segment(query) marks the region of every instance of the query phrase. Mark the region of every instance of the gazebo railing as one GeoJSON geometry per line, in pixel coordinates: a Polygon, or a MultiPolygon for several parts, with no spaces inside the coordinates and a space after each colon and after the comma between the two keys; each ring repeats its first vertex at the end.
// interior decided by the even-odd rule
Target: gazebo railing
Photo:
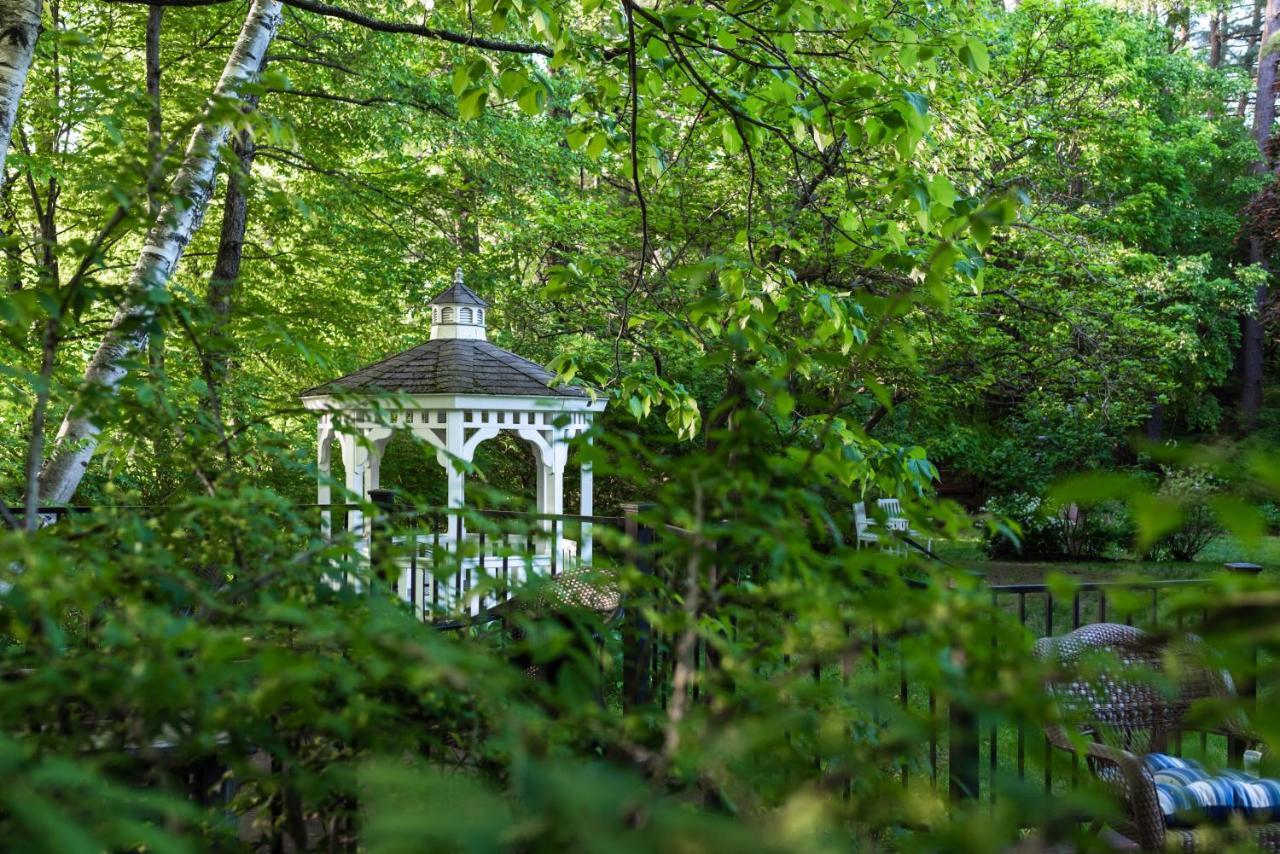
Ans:
{"type": "MultiPolygon", "coordinates": [[[[375,502],[372,515],[369,503],[294,504],[294,509],[314,515],[318,535],[350,544],[357,560],[381,564],[395,595],[410,604],[423,622],[448,624],[478,619],[545,579],[588,568],[613,568],[631,557],[622,546],[625,517],[602,515],[556,515],[517,511],[400,506],[375,502]]],[[[86,517],[104,513],[155,513],[159,507],[39,506],[43,526],[71,516],[86,517]]],[[[10,506],[3,524],[21,528],[24,508],[10,506]]]]}
{"type": "MultiPolygon", "coordinates": [[[[567,572],[616,563],[614,551],[624,526],[624,517],[597,515],[553,515],[514,511],[395,506],[382,502],[379,513],[359,531],[358,547],[391,578],[395,595],[409,603],[423,621],[437,623],[479,618],[519,595],[538,579],[553,578],[567,572]],[[598,535],[605,548],[603,552],[596,548],[598,535]]],[[[332,505],[327,510],[363,509],[356,505],[332,505]]]]}

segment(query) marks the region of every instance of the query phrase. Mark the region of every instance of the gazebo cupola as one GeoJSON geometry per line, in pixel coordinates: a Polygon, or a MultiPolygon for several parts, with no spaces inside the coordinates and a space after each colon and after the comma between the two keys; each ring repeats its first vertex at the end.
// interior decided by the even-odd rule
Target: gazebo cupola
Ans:
{"type": "MultiPolygon", "coordinates": [[[[506,430],[531,446],[536,471],[537,513],[564,514],[564,477],[570,441],[587,431],[606,403],[578,385],[555,384],[555,376],[540,365],[490,343],[486,335],[487,303],[463,283],[460,269],[450,286],[431,299],[429,341],[301,393],[303,406],[320,414],[318,433],[319,504],[331,504],[330,474],[331,452],[335,438],[341,451],[347,492],[351,498],[366,499],[370,490],[379,488],[381,459],[388,442],[397,431],[407,431],[433,449],[447,476],[448,505],[452,508],[464,508],[466,473],[480,444],[506,430]]],[[[580,467],[580,515],[592,515],[592,472],[588,462],[580,467]]],[[[349,513],[348,524],[352,530],[364,530],[360,513],[349,513]]],[[[579,557],[590,558],[590,540],[579,545],[579,557]]]]}
{"type": "Polygon", "coordinates": [[[430,300],[431,312],[430,339],[452,339],[487,340],[485,314],[488,304],[464,284],[461,268],[455,272],[453,284],[430,300]]]}

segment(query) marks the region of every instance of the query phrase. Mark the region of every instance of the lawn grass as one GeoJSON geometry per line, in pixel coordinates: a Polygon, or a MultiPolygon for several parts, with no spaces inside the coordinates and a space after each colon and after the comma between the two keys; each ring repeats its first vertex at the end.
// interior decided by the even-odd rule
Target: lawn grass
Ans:
{"type": "Polygon", "coordinates": [[[986,557],[981,539],[970,539],[935,542],[933,550],[940,558],[960,567],[980,573],[992,584],[1037,583],[1056,573],[1094,581],[1133,579],[1149,580],[1208,577],[1220,571],[1226,562],[1247,562],[1261,564],[1264,575],[1280,574],[1280,536],[1267,536],[1254,543],[1244,543],[1234,538],[1225,536],[1210,544],[1193,562],[1162,562],[1137,560],[1132,554],[1119,554],[1111,559],[1087,561],[1035,561],[991,560],[986,557]]]}

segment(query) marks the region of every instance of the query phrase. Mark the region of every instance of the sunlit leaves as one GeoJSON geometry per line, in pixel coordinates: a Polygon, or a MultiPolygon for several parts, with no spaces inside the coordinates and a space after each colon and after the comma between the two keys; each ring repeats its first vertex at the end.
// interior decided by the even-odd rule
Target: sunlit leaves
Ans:
{"type": "Polygon", "coordinates": [[[987,48],[982,42],[970,37],[959,49],[958,54],[961,61],[971,70],[980,74],[984,74],[988,71],[990,64],[987,48]]]}
{"type": "Polygon", "coordinates": [[[459,117],[465,121],[476,118],[483,112],[484,106],[488,98],[488,89],[483,87],[475,87],[463,93],[458,102],[459,117]]]}
{"type": "Polygon", "coordinates": [[[683,440],[693,439],[702,428],[702,414],[697,400],[681,384],[673,384],[660,378],[641,379],[628,377],[624,382],[617,396],[635,421],[642,421],[657,407],[665,410],[664,420],[667,426],[676,437],[683,440]]]}
{"type": "Polygon", "coordinates": [[[743,139],[732,119],[721,124],[721,135],[723,144],[726,152],[731,155],[738,154],[743,149],[743,139]]]}

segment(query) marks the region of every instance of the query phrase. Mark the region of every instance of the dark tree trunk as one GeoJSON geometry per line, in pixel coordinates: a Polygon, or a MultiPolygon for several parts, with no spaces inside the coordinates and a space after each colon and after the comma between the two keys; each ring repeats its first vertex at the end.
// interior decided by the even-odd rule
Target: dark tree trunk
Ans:
{"type": "MultiPolygon", "coordinates": [[[[1255,290],[1253,301],[1253,312],[1245,317],[1242,324],[1242,337],[1240,366],[1241,382],[1240,405],[1240,430],[1246,435],[1253,432],[1257,426],[1262,400],[1264,353],[1265,349],[1264,330],[1261,317],[1267,298],[1267,288],[1264,283],[1255,290]]],[[[1249,238],[1251,262],[1265,267],[1267,259],[1262,237],[1254,235],[1249,238]]]]}
{"type": "MultiPolygon", "coordinates": [[[[1266,159],[1267,144],[1275,118],[1276,102],[1275,88],[1277,71],[1277,60],[1280,56],[1274,49],[1268,49],[1259,52],[1257,71],[1257,83],[1254,115],[1253,134],[1262,155],[1259,160],[1257,168],[1260,172],[1269,168],[1266,159]]],[[[1280,13],[1280,4],[1275,0],[1267,0],[1261,36],[1261,45],[1265,49],[1275,34],[1280,13]]]]}
{"type": "MultiPolygon", "coordinates": [[[[1253,77],[1260,52],[1260,44],[1263,26],[1263,15],[1267,0],[1256,0],[1253,11],[1253,18],[1248,37],[1242,64],[1242,68],[1249,77],[1253,77]]],[[[1242,117],[1246,115],[1248,103],[1248,92],[1246,88],[1241,92],[1237,106],[1237,116],[1242,117]]]]}
{"type": "MultiPolygon", "coordinates": [[[[1267,156],[1272,126],[1275,121],[1277,64],[1280,54],[1266,48],[1280,24],[1280,0],[1267,0],[1261,37],[1262,50],[1259,55],[1253,134],[1259,148],[1259,157],[1254,169],[1259,173],[1269,172],[1272,168],[1267,156]]],[[[1262,397],[1264,345],[1264,332],[1261,316],[1267,297],[1266,284],[1259,286],[1254,295],[1254,310],[1244,318],[1241,355],[1240,430],[1246,434],[1251,433],[1257,426],[1262,397]]],[[[1252,234],[1249,238],[1249,262],[1266,268],[1268,262],[1266,235],[1252,234]]]]}
{"type": "MultiPolygon", "coordinates": [[[[162,152],[163,143],[162,130],[160,42],[164,6],[150,6],[145,34],[145,87],[150,106],[148,117],[148,151],[153,169],[162,152]]],[[[149,189],[148,194],[151,215],[158,213],[160,204],[154,192],[149,189]]]]}
{"type": "Polygon", "coordinates": [[[1159,402],[1154,402],[1144,428],[1145,438],[1152,443],[1158,443],[1163,439],[1164,429],[1164,405],[1159,402]]]}
{"type": "Polygon", "coordinates": [[[247,184],[256,150],[252,137],[247,133],[241,133],[234,142],[233,149],[237,162],[229,172],[228,185],[225,195],[218,249],[207,295],[207,303],[213,315],[214,322],[210,356],[212,377],[217,384],[223,382],[228,372],[230,349],[226,336],[226,328],[232,309],[242,261],[248,209],[247,184]]]}
{"type": "Polygon", "coordinates": [[[1217,7],[1210,17],[1208,45],[1209,50],[1208,65],[1212,68],[1216,69],[1220,67],[1224,53],[1225,35],[1225,10],[1221,7],[1217,7]]]}

